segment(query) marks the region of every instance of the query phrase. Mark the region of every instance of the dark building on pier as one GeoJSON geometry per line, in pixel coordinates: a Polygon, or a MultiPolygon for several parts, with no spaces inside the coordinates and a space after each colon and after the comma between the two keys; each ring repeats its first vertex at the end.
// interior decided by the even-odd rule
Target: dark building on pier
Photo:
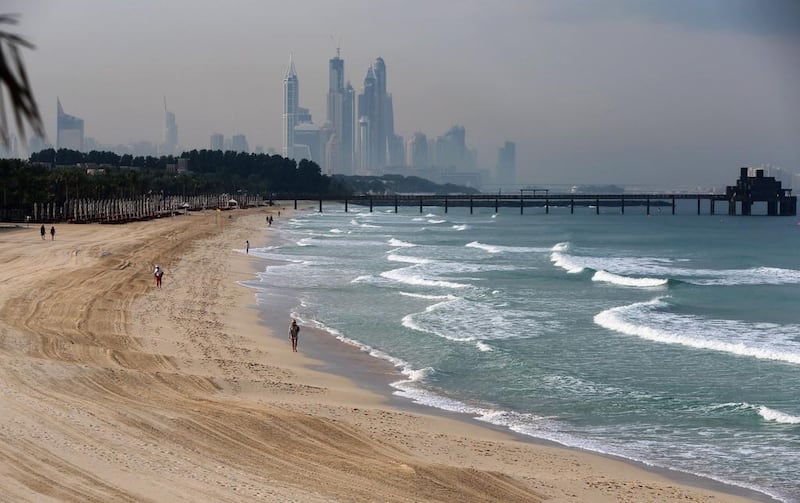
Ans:
{"type": "Polygon", "coordinates": [[[736,215],[736,203],[741,202],[741,215],[750,215],[753,202],[767,202],[767,215],[772,216],[793,216],[797,214],[797,196],[791,196],[791,189],[782,189],[781,182],[772,177],[764,177],[764,169],[757,169],[755,177],[748,176],[748,167],[742,167],[740,171],[740,177],[737,181],[735,186],[727,186],[726,194],[729,204],[729,215],[736,215]]]}

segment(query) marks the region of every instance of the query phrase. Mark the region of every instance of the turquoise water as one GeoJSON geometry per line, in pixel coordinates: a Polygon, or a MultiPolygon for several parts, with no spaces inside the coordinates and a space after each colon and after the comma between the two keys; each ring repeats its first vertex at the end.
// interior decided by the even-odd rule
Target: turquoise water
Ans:
{"type": "Polygon", "coordinates": [[[298,299],[292,313],[305,325],[314,325],[397,366],[407,379],[393,384],[396,394],[433,407],[459,412],[527,435],[707,477],[760,491],[787,502],[800,502],[800,227],[796,218],[698,216],[687,206],[672,214],[645,215],[643,209],[627,208],[624,216],[608,208],[596,216],[593,208],[560,209],[519,211],[480,209],[470,216],[469,209],[413,208],[366,210],[329,205],[320,213],[301,213],[270,228],[272,246],[250,252],[272,260],[258,279],[260,302],[269,303],[273,291],[298,299]]]}

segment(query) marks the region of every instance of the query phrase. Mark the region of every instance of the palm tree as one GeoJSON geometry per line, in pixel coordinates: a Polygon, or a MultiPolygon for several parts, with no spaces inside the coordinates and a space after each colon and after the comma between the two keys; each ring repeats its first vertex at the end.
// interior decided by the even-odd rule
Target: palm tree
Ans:
{"type": "MultiPolygon", "coordinates": [[[[7,92],[18,131],[23,141],[25,137],[25,121],[35,133],[43,138],[45,134],[43,123],[27,77],[25,66],[20,53],[20,47],[34,49],[33,45],[18,35],[0,29],[0,143],[8,148],[10,142],[10,138],[5,106],[5,96],[7,92]]],[[[16,25],[18,21],[16,15],[6,14],[0,14],[0,24],[16,25]]]]}

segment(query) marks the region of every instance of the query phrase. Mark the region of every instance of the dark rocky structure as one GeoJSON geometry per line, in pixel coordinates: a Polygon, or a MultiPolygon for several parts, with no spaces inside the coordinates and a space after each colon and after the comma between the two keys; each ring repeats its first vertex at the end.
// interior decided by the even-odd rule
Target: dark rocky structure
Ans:
{"type": "Polygon", "coordinates": [[[781,183],[773,177],[764,177],[764,169],[757,169],[755,177],[748,176],[748,168],[743,166],[740,170],[740,177],[737,181],[735,186],[726,186],[726,196],[729,204],[728,215],[736,215],[736,202],[740,203],[742,215],[751,215],[752,203],[757,202],[767,202],[767,216],[793,216],[797,214],[797,196],[791,196],[791,189],[783,189],[781,183]]]}

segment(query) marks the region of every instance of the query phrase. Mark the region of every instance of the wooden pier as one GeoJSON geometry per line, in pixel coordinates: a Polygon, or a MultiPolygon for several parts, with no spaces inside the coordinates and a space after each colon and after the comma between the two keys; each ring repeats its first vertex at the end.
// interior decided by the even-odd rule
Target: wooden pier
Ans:
{"type": "MultiPolygon", "coordinates": [[[[717,211],[717,202],[723,204],[729,215],[737,215],[737,200],[732,200],[725,194],[691,194],[669,193],[635,194],[526,194],[522,193],[498,195],[481,194],[469,195],[431,195],[427,194],[379,195],[368,195],[315,198],[306,195],[276,198],[272,201],[293,201],[296,210],[299,200],[306,201],[312,200],[318,202],[319,211],[323,212],[323,203],[341,203],[347,213],[350,205],[368,207],[371,213],[375,207],[393,207],[396,214],[400,207],[418,207],[421,214],[425,207],[443,207],[446,214],[451,207],[468,207],[471,215],[475,208],[492,207],[496,213],[502,208],[518,208],[520,214],[524,214],[526,208],[544,208],[545,214],[549,214],[551,207],[569,207],[571,215],[575,210],[575,206],[593,207],[596,214],[601,214],[601,208],[618,208],[621,214],[625,214],[626,207],[638,206],[645,207],[646,214],[650,215],[653,208],[668,208],[671,214],[676,214],[676,200],[696,200],[696,214],[701,215],[703,207],[707,207],[709,215],[715,215],[717,211]]],[[[787,202],[781,203],[782,215],[796,215],[796,197],[793,206],[787,202]]],[[[738,214],[750,215],[750,206],[738,214]]]]}
{"type": "Polygon", "coordinates": [[[493,207],[496,214],[500,207],[518,207],[521,215],[527,207],[543,207],[547,215],[551,207],[569,206],[572,215],[576,205],[593,207],[598,215],[602,206],[618,207],[621,214],[625,213],[626,206],[645,206],[647,215],[651,215],[651,207],[669,207],[672,215],[676,214],[676,201],[689,199],[697,202],[697,215],[701,214],[702,201],[707,201],[710,215],[716,214],[716,202],[727,203],[727,215],[751,215],[753,202],[766,202],[766,216],[795,216],[797,212],[797,197],[791,195],[791,189],[782,189],[781,182],[772,177],[766,177],[762,169],[754,170],[756,176],[750,176],[751,168],[742,167],[736,185],[727,187],[725,194],[706,193],[702,194],[672,193],[628,194],[551,194],[547,189],[521,189],[518,194],[505,194],[439,195],[421,194],[365,195],[316,198],[307,195],[277,198],[272,200],[279,201],[293,200],[295,210],[298,206],[298,200],[318,200],[320,213],[323,209],[323,202],[342,202],[346,213],[350,204],[368,206],[371,213],[375,206],[393,206],[396,214],[401,206],[419,206],[419,212],[423,213],[425,206],[443,207],[446,214],[451,206],[469,207],[471,215],[476,207],[493,207]]]}

